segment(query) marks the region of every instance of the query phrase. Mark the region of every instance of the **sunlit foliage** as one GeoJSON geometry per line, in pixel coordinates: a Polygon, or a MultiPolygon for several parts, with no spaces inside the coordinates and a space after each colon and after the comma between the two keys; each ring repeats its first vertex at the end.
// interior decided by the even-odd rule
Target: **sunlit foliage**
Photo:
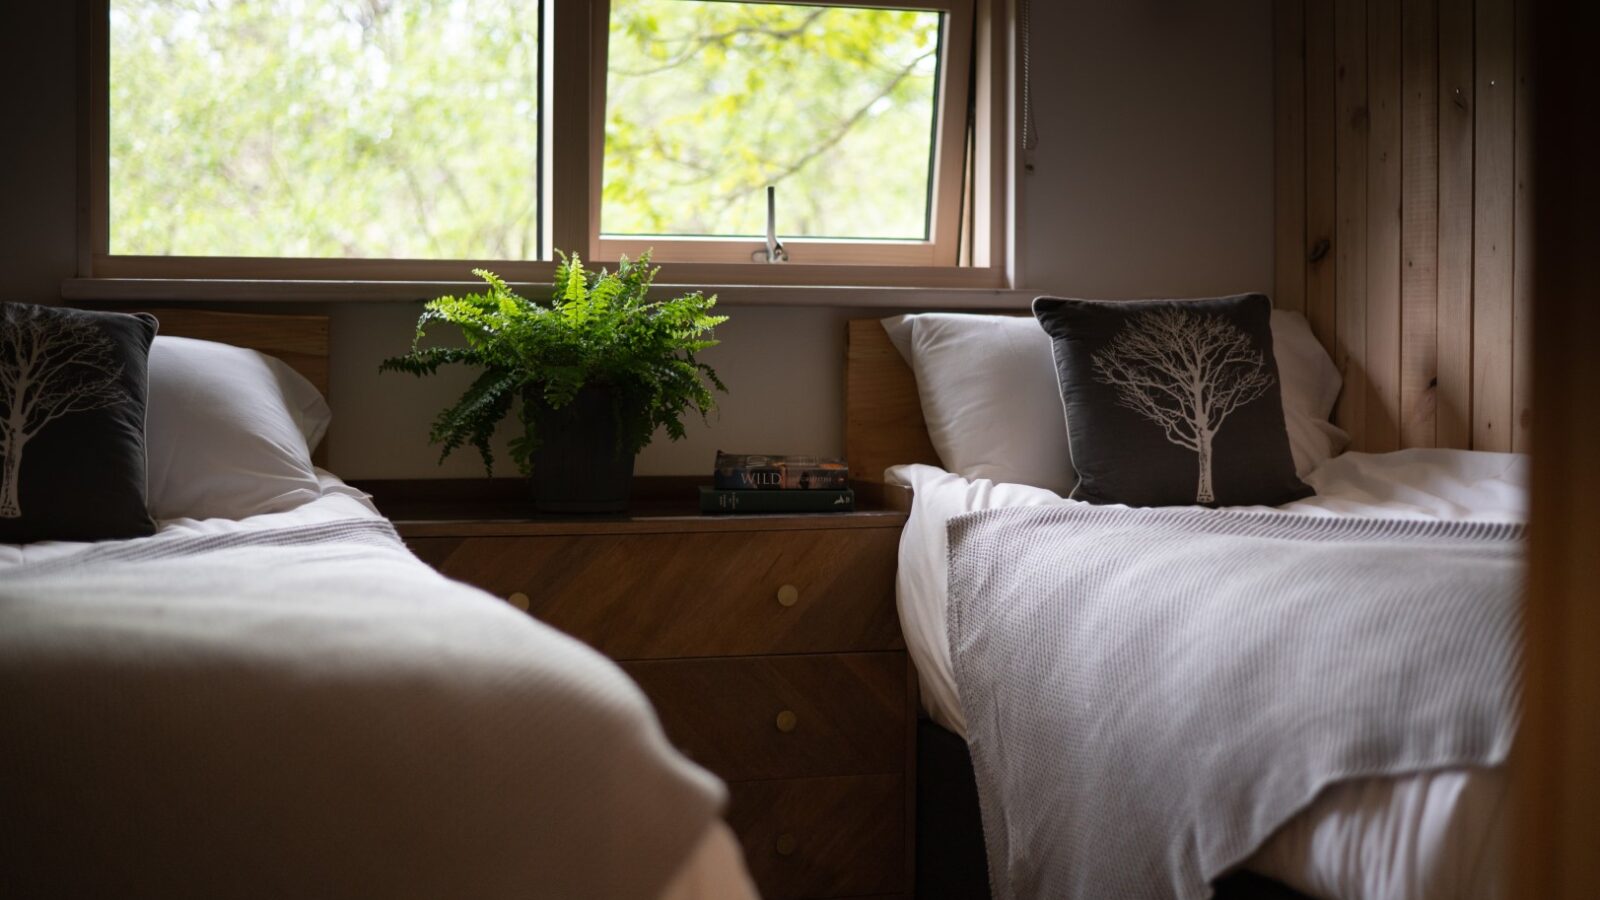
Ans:
{"type": "MultiPolygon", "coordinates": [[[[539,254],[539,15],[532,0],[110,0],[110,252],[149,255],[529,259],[539,254]]],[[[758,235],[764,226],[764,186],[778,184],[783,235],[924,238],[939,23],[938,13],[674,0],[613,0],[602,219],[606,232],[758,235]]]]}
{"type": "Polygon", "coordinates": [[[531,258],[537,250],[538,55],[536,5],[522,0],[112,0],[110,39],[111,251],[124,254],[417,258],[531,258]]]}
{"type": "Polygon", "coordinates": [[[760,235],[765,227],[765,185],[777,185],[779,228],[783,235],[925,239],[940,18],[933,12],[717,2],[713,0],[613,0],[610,29],[602,231],[622,234],[760,235]]]}

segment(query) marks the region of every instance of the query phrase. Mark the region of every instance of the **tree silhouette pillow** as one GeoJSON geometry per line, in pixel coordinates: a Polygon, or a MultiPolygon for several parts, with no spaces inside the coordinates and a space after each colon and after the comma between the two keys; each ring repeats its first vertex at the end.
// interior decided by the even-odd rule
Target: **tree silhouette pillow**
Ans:
{"type": "Polygon", "coordinates": [[[0,543],[28,543],[46,540],[96,540],[136,537],[153,533],[156,527],[146,508],[145,423],[148,351],[158,326],[154,317],[0,302],[0,543]]]}
{"type": "Polygon", "coordinates": [[[1270,325],[1271,305],[1266,295],[1252,294],[1201,300],[1095,301],[1042,297],[1034,300],[1034,314],[1051,337],[1073,461],[1080,478],[1072,499],[1137,506],[1202,505],[1211,506],[1280,505],[1314,493],[1297,478],[1284,420],[1270,325]]]}

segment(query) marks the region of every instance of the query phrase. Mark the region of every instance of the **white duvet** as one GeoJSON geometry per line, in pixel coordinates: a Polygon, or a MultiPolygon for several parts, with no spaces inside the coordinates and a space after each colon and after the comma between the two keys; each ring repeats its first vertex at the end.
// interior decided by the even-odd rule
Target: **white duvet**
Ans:
{"type": "MultiPolygon", "coordinates": [[[[1286,826],[1247,866],[1315,897],[1412,899],[1498,897],[1503,881],[1496,848],[1503,837],[1505,777],[1500,771],[1441,771],[1401,779],[1355,782],[1330,789],[1309,809],[1286,826]]],[[[1525,456],[1451,450],[1417,449],[1384,454],[1347,453],[1323,464],[1306,478],[1318,495],[1280,508],[1284,511],[1321,515],[1509,521],[1524,521],[1528,470],[1525,456]]],[[[913,508],[901,542],[897,587],[899,611],[910,655],[917,666],[924,705],[933,719],[956,734],[966,735],[946,637],[947,575],[945,521],[961,513],[1001,507],[1073,503],[1045,489],[966,479],[933,466],[917,465],[890,468],[889,479],[914,489],[913,508]]]]}
{"type": "MultiPolygon", "coordinates": [[[[158,520],[158,532],[145,541],[168,541],[189,537],[229,534],[275,528],[310,526],[348,519],[383,518],[365,493],[347,485],[333,473],[317,469],[320,497],[285,512],[259,515],[240,520],[213,518],[203,519],[179,518],[158,520]]],[[[24,545],[0,543],[0,579],[8,567],[22,563],[34,563],[65,557],[82,551],[91,545],[82,542],[46,541],[24,545]]]]}
{"type": "Polygon", "coordinates": [[[218,897],[753,897],[736,845],[717,817],[725,789],[669,745],[640,689],[601,655],[482,592],[439,576],[399,545],[365,497],[324,472],[322,498],[289,512],[240,520],[171,520],[150,538],[104,544],[0,545],[0,885],[19,896],[218,897]],[[272,535],[330,535],[290,545],[272,535]]]}

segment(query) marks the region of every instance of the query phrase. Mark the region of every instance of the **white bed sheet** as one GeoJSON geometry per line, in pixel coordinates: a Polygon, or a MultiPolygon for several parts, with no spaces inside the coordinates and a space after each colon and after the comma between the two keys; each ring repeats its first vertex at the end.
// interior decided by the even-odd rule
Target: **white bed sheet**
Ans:
{"type": "MultiPolygon", "coordinates": [[[[1503,882],[1493,847],[1503,840],[1504,775],[1498,771],[1462,771],[1424,773],[1402,779],[1356,782],[1331,789],[1291,823],[1246,866],[1315,896],[1350,898],[1465,898],[1498,896],[1503,882]]],[[[1529,471],[1523,455],[1440,449],[1414,449],[1383,454],[1347,453],[1328,461],[1305,478],[1318,495],[1276,509],[1314,515],[1524,522],[1529,471]]],[[[914,505],[900,545],[897,596],[904,638],[918,671],[924,707],[937,723],[965,737],[965,725],[951,663],[946,629],[947,585],[945,522],[962,513],[1002,507],[1075,503],[1044,489],[965,478],[929,465],[891,467],[888,479],[914,489],[914,505]]]]}

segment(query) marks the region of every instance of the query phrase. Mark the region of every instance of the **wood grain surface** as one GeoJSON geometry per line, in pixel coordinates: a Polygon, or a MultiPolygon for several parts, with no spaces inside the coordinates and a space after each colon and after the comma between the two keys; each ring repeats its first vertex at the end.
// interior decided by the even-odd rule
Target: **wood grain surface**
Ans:
{"type": "Polygon", "coordinates": [[[418,556],[443,573],[503,597],[525,593],[531,614],[618,660],[794,653],[860,652],[903,648],[893,590],[898,529],[862,529],[777,532],[688,533],[671,535],[627,534],[536,537],[411,538],[407,543],[418,556]],[[779,602],[778,593],[785,584],[795,587],[798,600],[789,607],[779,602]]]}
{"type": "Polygon", "coordinates": [[[1531,255],[1533,53],[1526,23],[1533,0],[1282,0],[1275,10],[1277,203],[1275,268],[1280,307],[1306,310],[1314,332],[1335,358],[1345,381],[1334,420],[1352,434],[1352,449],[1371,451],[1433,446],[1498,450],[1527,449],[1533,412],[1531,329],[1533,302],[1531,255]],[[1299,241],[1305,258],[1293,260],[1280,250],[1299,241]],[[1304,203],[1281,195],[1303,180],[1304,203]],[[1303,110],[1288,101],[1303,94],[1303,110]],[[1303,142],[1287,134],[1303,127],[1303,142]],[[1303,72],[1285,63],[1302,60],[1303,72]]]}
{"type": "Polygon", "coordinates": [[[1438,373],[1439,203],[1438,13],[1435,0],[1406,0],[1403,6],[1402,39],[1403,126],[1401,176],[1401,291],[1399,413],[1400,447],[1431,447],[1437,442],[1435,381],[1438,373]]]}
{"type": "Polygon", "coordinates": [[[889,339],[879,319],[855,319],[848,322],[846,376],[846,416],[845,439],[846,455],[853,477],[866,482],[882,483],[884,470],[893,465],[917,463],[939,464],[939,458],[931,443],[923,417],[914,374],[889,339]]]}
{"type": "Polygon", "coordinates": [[[1475,7],[1475,52],[1476,108],[1474,133],[1472,415],[1472,448],[1508,452],[1512,447],[1513,414],[1512,391],[1514,344],[1513,319],[1513,265],[1515,209],[1514,143],[1514,14],[1512,0],[1477,0],[1475,7]]]}
{"type": "Polygon", "coordinates": [[[763,896],[771,900],[791,900],[900,893],[910,887],[900,863],[908,841],[900,806],[906,783],[901,776],[873,775],[740,783],[731,786],[728,821],[742,842],[747,864],[763,896]]]}
{"type": "Polygon", "coordinates": [[[627,662],[622,667],[642,688],[655,706],[670,740],[691,758],[729,782],[845,774],[899,774],[905,767],[903,737],[912,724],[906,702],[907,667],[902,653],[867,653],[859,654],[825,654],[627,662]]]}
{"type": "MultiPolygon", "coordinates": [[[[653,703],[668,738],[686,755],[731,784],[727,820],[748,854],[749,868],[764,896],[780,898],[910,896],[914,877],[916,681],[899,628],[893,588],[902,513],[865,512],[804,517],[706,517],[637,508],[631,516],[504,521],[470,512],[499,509],[517,484],[483,483],[464,489],[453,518],[395,522],[416,554],[443,573],[487,590],[617,660],[653,703]]],[[[412,497],[426,507],[450,500],[447,485],[429,485],[412,497]]],[[[683,492],[665,481],[659,486],[669,498],[683,492]]]]}

